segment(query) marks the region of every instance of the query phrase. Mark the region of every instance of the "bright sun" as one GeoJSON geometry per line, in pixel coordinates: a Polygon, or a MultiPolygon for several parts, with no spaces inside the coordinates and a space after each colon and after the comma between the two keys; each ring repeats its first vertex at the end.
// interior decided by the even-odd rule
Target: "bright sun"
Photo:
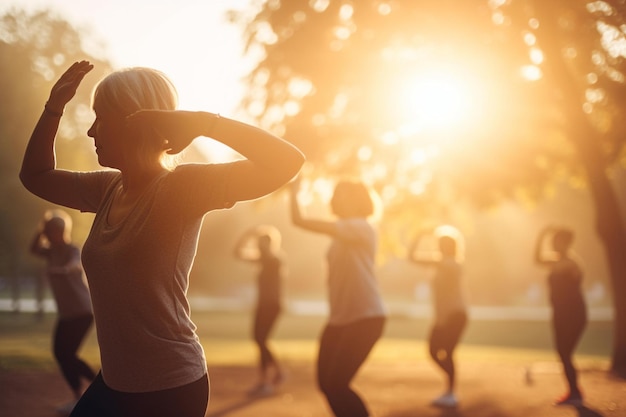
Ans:
{"type": "Polygon", "coordinates": [[[448,132],[460,129],[474,116],[472,112],[470,87],[468,83],[455,74],[443,72],[433,72],[421,74],[412,79],[406,81],[401,87],[400,103],[402,107],[402,130],[404,134],[416,134],[422,132],[448,132]]]}

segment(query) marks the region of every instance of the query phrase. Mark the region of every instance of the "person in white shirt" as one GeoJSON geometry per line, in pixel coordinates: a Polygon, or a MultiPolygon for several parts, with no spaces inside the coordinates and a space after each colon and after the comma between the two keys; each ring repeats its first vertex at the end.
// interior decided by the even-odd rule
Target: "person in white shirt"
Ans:
{"type": "Polygon", "coordinates": [[[317,383],[336,417],[367,417],[369,413],[363,400],[350,386],[352,380],[376,343],[382,335],[386,318],[386,312],[375,275],[375,257],[377,249],[377,233],[367,219],[374,213],[374,203],[370,190],[360,181],[338,181],[331,202],[331,209],[338,219],[331,221],[306,218],[302,215],[298,199],[299,179],[292,181],[291,194],[291,215],[293,224],[306,230],[327,235],[333,239],[327,254],[328,287],[330,314],[320,339],[317,363],[317,383]]]}

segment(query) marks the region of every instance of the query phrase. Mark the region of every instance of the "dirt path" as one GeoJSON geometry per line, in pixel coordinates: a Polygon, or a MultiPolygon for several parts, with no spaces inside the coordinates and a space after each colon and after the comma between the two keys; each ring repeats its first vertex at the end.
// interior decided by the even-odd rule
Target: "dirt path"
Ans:
{"type": "MultiPolygon", "coordinates": [[[[457,410],[442,410],[429,406],[430,400],[437,396],[442,388],[442,378],[429,363],[367,363],[353,384],[366,400],[374,416],[379,417],[596,417],[626,417],[626,381],[614,379],[601,369],[582,368],[581,383],[587,398],[586,408],[556,407],[551,405],[552,399],[562,393],[564,386],[558,363],[534,363],[529,376],[521,366],[508,363],[476,362],[459,365],[459,395],[461,403],[457,410]]],[[[312,363],[290,363],[289,377],[280,391],[271,396],[260,398],[250,398],[245,394],[255,379],[255,368],[248,366],[210,366],[211,396],[207,417],[327,417],[331,415],[323,398],[316,389],[312,363]]],[[[0,417],[58,417],[54,409],[69,398],[69,391],[58,373],[46,371],[0,371],[0,417]]]]}

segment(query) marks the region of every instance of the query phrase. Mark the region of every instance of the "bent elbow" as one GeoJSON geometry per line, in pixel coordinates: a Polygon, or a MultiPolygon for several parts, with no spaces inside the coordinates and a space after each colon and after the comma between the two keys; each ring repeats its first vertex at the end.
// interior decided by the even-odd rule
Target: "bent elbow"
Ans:
{"type": "Polygon", "coordinates": [[[23,169],[19,173],[18,178],[19,176],[20,181],[25,188],[30,191],[32,186],[32,176],[27,174],[23,169]]]}
{"type": "Polygon", "coordinates": [[[306,161],[305,155],[298,149],[294,147],[294,156],[289,160],[289,164],[287,168],[289,179],[288,177],[288,181],[294,178],[300,171],[306,161]]]}

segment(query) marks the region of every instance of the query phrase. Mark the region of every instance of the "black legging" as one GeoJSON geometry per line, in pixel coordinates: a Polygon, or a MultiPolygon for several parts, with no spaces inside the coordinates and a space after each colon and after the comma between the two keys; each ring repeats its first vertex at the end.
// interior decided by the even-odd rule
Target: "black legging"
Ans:
{"type": "Polygon", "coordinates": [[[206,374],[195,382],[179,387],[151,392],[131,393],[116,391],[107,386],[100,372],[84,394],[70,415],[70,417],[199,417],[205,417],[209,396],[209,382],[206,374]]]}
{"type": "Polygon", "coordinates": [[[90,314],[72,318],[63,318],[58,320],[55,327],[53,337],[53,353],[68,384],[74,392],[79,392],[81,384],[80,379],[81,377],[90,382],[94,379],[96,375],[89,365],[82,360],[77,356],[77,352],[93,322],[93,316],[90,314]]]}
{"type": "Polygon", "coordinates": [[[445,372],[448,377],[449,388],[452,389],[455,382],[455,368],[453,358],[453,354],[467,323],[467,314],[464,312],[458,312],[451,315],[444,323],[434,326],[431,330],[429,340],[429,352],[431,357],[438,366],[445,372]]]}
{"type": "Polygon", "coordinates": [[[276,304],[262,304],[257,307],[254,319],[254,326],[253,331],[254,335],[254,339],[259,349],[261,370],[266,370],[271,365],[276,365],[276,361],[272,353],[267,345],[267,340],[272,329],[280,313],[280,305],[276,304]]]}
{"type": "Polygon", "coordinates": [[[566,378],[572,395],[580,395],[577,379],[577,372],[572,359],[573,353],[577,345],[586,326],[587,317],[585,308],[583,304],[580,308],[572,308],[565,310],[554,309],[553,314],[553,331],[555,342],[555,346],[563,367],[564,373],[566,378]]]}
{"type": "Polygon", "coordinates": [[[360,320],[347,325],[337,326],[327,325],[321,335],[317,367],[317,375],[319,388],[325,396],[335,416],[340,417],[367,417],[369,414],[364,403],[357,393],[351,389],[349,384],[369,354],[377,340],[382,336],[385,320],[384,316],[360,320]]]}

